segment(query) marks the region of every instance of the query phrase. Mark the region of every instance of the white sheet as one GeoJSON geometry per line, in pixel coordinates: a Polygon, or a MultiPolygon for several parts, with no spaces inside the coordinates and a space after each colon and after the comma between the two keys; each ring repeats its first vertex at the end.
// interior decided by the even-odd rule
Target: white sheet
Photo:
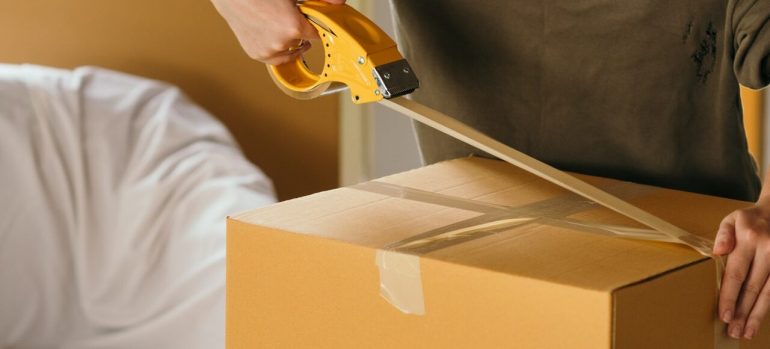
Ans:
{"type": "Polygon", "coordinates": [[[222,348],[224,344],[225,215],[275,202],[270,180],[244,158],[225,128],[170,85],[87,66],[70,71],[32,66],[0,65],[0,347],[31,348],[222,348]]]}

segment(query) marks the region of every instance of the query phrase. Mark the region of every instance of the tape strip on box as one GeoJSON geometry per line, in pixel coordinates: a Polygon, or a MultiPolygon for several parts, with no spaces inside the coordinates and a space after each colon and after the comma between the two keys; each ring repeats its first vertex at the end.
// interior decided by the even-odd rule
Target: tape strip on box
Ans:
{"type": "MultiPolygon", "coordinates": [[[[385,246],[377,251],[375,261],[380,273],[380,295],[405,314],[422,315],[426,314],[420,267],[420,255],[429,252],[504,231],[535,223],[556,226],[591,233],[622,238],[682,244],[691,247],[702,254],[713,245],[711,241],[695,235],[676,237],[653,229],[618,226],[579,221],[568,216],[600,206],[593,202],[576,195],[570,194],[519,207],[511,207],[445,195],[382,182],[367,182],[351,187],[355,189],[410,200],[482,213],[479,216],[426,232],[385,246]]],[[[626,200],[653,192],[654,188],[620,184],[606,190],[626,200]]],[[[728,340],[724,333],[724,325],[717,318],[714,323],[715,349],[738,349],[737,341],[728,340]]],[[[710,255],[717,263],[717,290],[721,285],[721,278],[724,267],[724,259],[710,255]]]]}
{"type": "MultiPolygon", "coordinates": [[[[460,198],[381,182],[368,182],[351,187],[356,189],[392,197],[466,210],[481,213],[479,216],[426,232],[385,246],[376,252],[376,261],[380,274],[380,293],[389,303],[406,314],[421,315],[426,314],[422,286],[419,255],[507,230],[535,223],[547,224],[599,234],[637,238],[658,241],[672,241],[669,237],[653,230],[587,223],[565,217],[590,209],[599,207],[596,203],[573,194],[545,200],[521,207],[513,207],[492,204],[480,201],[460,198]]],[[[621,185],[611,189],[627,198],[634,197],[648,193],[654,189],[634,186],[621,185]]]]}
{"type": "Polygon", "coordinates": [[[376,264],[378,267],[380,275],[380,293],[388,302],[401,311],[407,314],[420,315],[425,315],[425,309],[419,256],[392,251],[384,250],[378,250],[376,253],[376,264]]]}

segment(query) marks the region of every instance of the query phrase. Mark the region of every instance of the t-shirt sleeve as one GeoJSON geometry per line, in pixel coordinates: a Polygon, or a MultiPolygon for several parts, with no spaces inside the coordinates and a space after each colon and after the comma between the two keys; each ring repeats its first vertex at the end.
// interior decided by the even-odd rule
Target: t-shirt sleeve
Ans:
{"type": "Polygon", "coordinates": [[[734,42],[734,70],[739,82],[748,87],[757,89],[770,85],[770,1],[764,0],[736,0],[733,8],[732,23],[734,42]]]}

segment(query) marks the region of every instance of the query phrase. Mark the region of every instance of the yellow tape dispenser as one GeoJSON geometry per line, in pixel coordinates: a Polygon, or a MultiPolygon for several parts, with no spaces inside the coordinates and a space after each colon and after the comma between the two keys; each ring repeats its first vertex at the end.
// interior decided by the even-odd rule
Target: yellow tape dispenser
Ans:
{"type": "Polygon", "coordinates": [[[270,74],[278,86],[287,94],[298,99],[310,99],[325,94],[337,92],[346,87],[350,89],[353,102],[357,104],[372,102],[393,98],[410,93],[419,86],[419,82],[408,63],[399,52],[395,42],[372,21],[348,5],[334,5],[319,1],[303,1],[298,8],[318,31],[324,50],[324,66],[320,73],[312,72],[301,56],[291,62],[277,66],[269,66],[270,74]]]}

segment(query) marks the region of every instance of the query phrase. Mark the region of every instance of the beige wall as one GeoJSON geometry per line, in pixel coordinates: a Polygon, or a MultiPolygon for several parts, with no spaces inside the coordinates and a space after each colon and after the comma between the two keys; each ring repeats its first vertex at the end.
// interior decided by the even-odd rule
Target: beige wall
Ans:
{"type": "Polygon", "coordinates": [[[325,97],[310,101],[300,101],[289,98],[273,86],[264,65],[250,60],[241,50],[226,24],[207,0],[144,0],[122,1],[86,0],[0,0],[0,62],[9,63],[25,62],[64,67],[84,65],[97,65],[171,82],[182,87],[189,96],[217,116],[229,127],[250,159],[261,167],[274,180],[280,197],[286,199],[333,187],[337,185],[338,145],[337,97],[325,97]]]}
{"type": "Polygon", "coordinates": [[[744,124],[750,151],[756,160],[761,171],[760,175],[764,176],[767,166],[766,156],[767,152],[765,148],[767,145],[765,141],[766,136],[764,121],[767,114],[766,109],[765,96],[766,94],[764,90],[753,90],[743,87],[741,89],[741,96],[744,114],[744,124]]]}
{"type": "MultiPolygon", "coordinates": [[[[376,103],[355,106],[349,102],[349,97],[341,96],[340,121],[341,125],[340,144],[340,182],[345,186],[416,168],[422,165],[411,119],[384,106],[376,103]]],[[[390,1],[382,0],[348,0],[347,3],[359,10],[395,39],[393,21],[390,1]]]]}

